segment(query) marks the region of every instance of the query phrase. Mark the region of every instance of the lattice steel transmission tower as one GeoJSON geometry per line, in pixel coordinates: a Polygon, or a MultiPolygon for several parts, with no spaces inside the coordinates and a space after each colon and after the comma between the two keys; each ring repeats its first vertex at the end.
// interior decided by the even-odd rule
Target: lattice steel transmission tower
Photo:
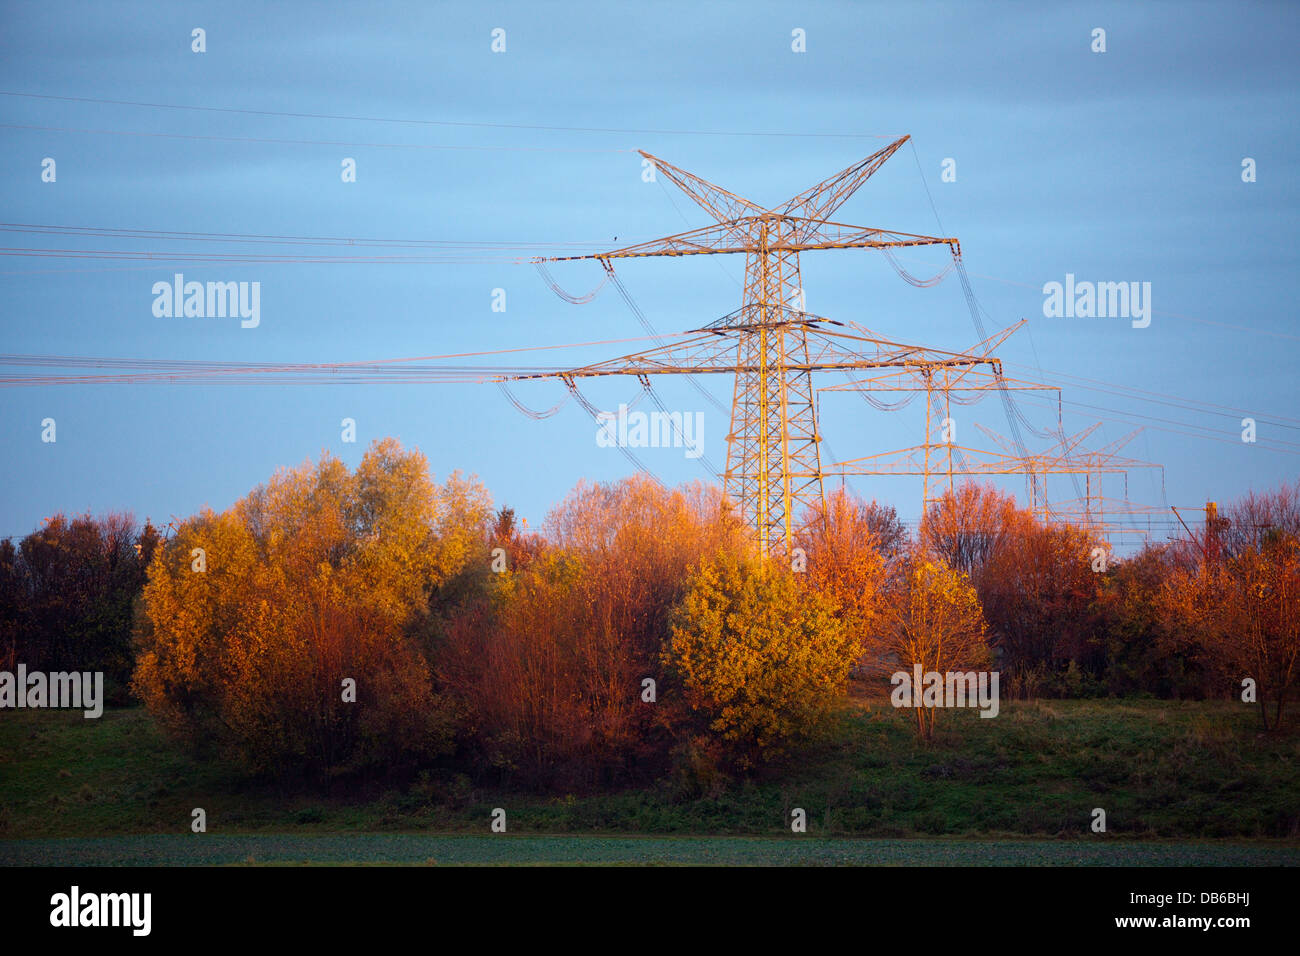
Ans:
{"type": "Polygon", "coordinates": [[[925,396],[924,442],[918,445],[836,463],[826,470],[830,475],[920,475],[922,479],[921,522],[931,507],[956,488],[956,476],[970,477],[973,461],[977,468],[998,467],[997,471],[973,472],[988,474],[1013,474],[1019,471],[1034,479],[1030,466],[1016,469],[1020,457],[962,446],[954,439],[955,423],[951,417],[953,404],[970,405],[991,391],[1057,391],[1059,408],[1059,386],[1007,378],[992,351],[1027,323],[1024,319],[974,345],[966,353],[973,361],[958,364],[951,361],[913,361],[895,371],[881,373],[818,389],[824,393],[859,392],[878,410],[892,410],[907,405],[917,393],[925,396]],[[890,406],[871,397],[876,393],[904,393],[910,396],[890,406]],[[957,398],[954,393],[975,395],[974,399],[957,398]]]}
{"type": "Polygon", "coordinates": [[[800,253],[811,250],[949,245],[955,259],[961,255],[958,240],[843,224],[830,220],[835,211],[910,138],[906,136],[777,206],[766,209],[641,150],[641,155],[712,217],[716,224],[604,253],[539,259],[544,262],[596,259],[612,274],[613,259],[710,254],[745,254],[746,262],[742,307],[709,329],[738,338],[733,399],[724,487],[746,524],[753,528],[761,554],[791,550],[803,524],[819,516],[825,504],[816,401],[808,341],[809,325],[800,273],[800,253]]]}

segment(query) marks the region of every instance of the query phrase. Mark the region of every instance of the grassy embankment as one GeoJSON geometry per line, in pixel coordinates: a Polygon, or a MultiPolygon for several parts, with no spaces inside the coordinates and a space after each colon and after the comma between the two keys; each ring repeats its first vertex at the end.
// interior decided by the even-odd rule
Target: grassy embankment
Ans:
{"type": "MultiPolygon", "coordinates": [[[[80,837],[71,859],[149,859],[156,841],[119,838],[165,833],[202,841],[189,830],[192,808],[204,807],[208,821],[208,847],[192,842],[170,851],[178,860],[309,859],[474,860],[566,861],[564,842],[544,837],[561,834],[605,835],[583,851],[593,858],[703,861],[914,862],[928,854],[994,863],[978,843],[893,842],[903,837],[1036,842],[1005,851],[1003,862],[1118,862],[1100,844],[1142,840],[1257,842],[1268,860],[1300,863],[1300,734],[1260,735],[1253,710],[1226,702],[1062,701],[1004,704],[1000,717],[987,721],[968,711],[950,714],[938,740],[926,748],[915,741],[906,716],[879,700],[851,699],[824,739],[805,749],[798,761],[756,780],[733,783],[720,795],[685,799],[665,785],[593,795],[543,795],[475,788],[464,776],[440,774],[408,787],[343,798],[247,783],[222,767],[198,763],[164,738],[141,708],[109,710],[98,721],[54,711],[6,711],[0,718],[0,860],[49,856],[51,862],[69,847],[46,838],[80,837]],[[493,807],[507,808],[511,849],[489,847],[488,818],[493,807]],[[797,838],[788,832],[789,810],[805,808],[809,833],[797,838]],[[1089,832],[1094,806],[1107,811],[1107,834],[1089,832]],[[705,841],[692,850],[685,835],[746,838],[705,841]],[[856,849],[842,837],[875,837],[856,849]],[[346,839],[376,833],[355,846],[346,839]]],[[[1137,860],[1173,855],[1167,862],[1196,862],[1194,847],[1152,847],[1137,860]]],[[[1218,855],[1247,863],[1249,848],[1223,846],[1218,855]]]]}

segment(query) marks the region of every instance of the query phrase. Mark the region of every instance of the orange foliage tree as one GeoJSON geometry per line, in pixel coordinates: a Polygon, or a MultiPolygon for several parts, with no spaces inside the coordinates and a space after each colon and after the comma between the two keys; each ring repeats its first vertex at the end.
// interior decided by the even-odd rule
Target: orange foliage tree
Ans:
{"type": "Polygon", "coordinates": [[[1252,683],[1263,729],[1268,730],[1282,727],[1288,701],[1300,682],[1300,539],[1282,530],[1267,535],[1258,547],[1247,543],[1225,560],[1208,562],[1194,569],[1179,570],[1169,578],[1162,595],[1167,612],[1183,621],[1209,662],[1228,686],[1249,699],[1244,685],[1252,683]]]}
{"type": "Polygon", "coordinates": [[[431,481],[424,456],[388,439],[371,446],[354,473],[327,453],[318,464],[282,471],[221,515],[207,511],[183,523],[151,563],[137,630],[138,659],[133,686],[150,709],[170,730],[229,755],[252,771],[280,774],[295,772],[340,774],[369,765],[414,760],[446,750],[451,729],[446,711],[434,694],[429,665],[411,630],[426,609],[430,591],[456,571],[482,537],[490,505],[483,488],[454,474],[441,488],[431,481]],[[355,681],[355,700],[348,699],[348,681],[355,681]]]}
{"type": "Polygon", "coordinates": [[[698,485],[668,490],[643,475],[610,484],[580,484],[545,522],[545,546],[523,563],[494,576],[488,601],[467,607],[451,622],[438,673],[464,709],[472,744],[488,766],[523,777],[526,782],[586,785],[609,782],[661,764],[668,744],[665,709],[644,699],[646,679],[660,683],[659,651],[670,610],[682,595],[689,567],[703,555],[748,548],[743,531],[716,488],[698,485]]]}
{"type": "Polygon", "coordinates": [[[1100,579],[1097,600],[1097,643],[1104,660],[1108,693],[1117,696],[1146,691],[1162,698],[1202,697],[1208,691],[1213,669],[1206,666],[1204,653],[1185,624],[1180,607],[1164,598],[1163,590],[1178,572],[1177,547],[1165,544],[1145,546],[1136,554],[1113,565],[1100,579]]]}
{"type": "Polygon", "coordinates": [[[875,639],[890,566],[885,555],[897,552],[903,542],[892,535],[901,533],[901,526],[882,518],[880,509],[873,503],[869,504],[840,489],[827,495],[823,521],[814,523],[807,540],[806,572],[809,583],[825,595],[836,607],[836,615],[868,657],[879,655],[875,639]]]}
{"type": "Polygon", "coordinates": [[[1000,493],[990,485],[965,483],[928,509],[921,539],[927,552],[968,576],[977,593],[1001,667],[1008,675],[1010,685],[1028,695],[1050,678],[1057,692],[1074,694],[1083,690],[1083,664],[1095,674],[1105,668],[1101,645],[1092,641],[1097,622],[1094,608],[1103,574],[1093,568],[1093,550],[1099,543],[1084,530],[1068,525],[1043,524],[1031,512],[1017,508],[1014,497],[1000,493]]]}
{"type": "MultiPolygon", "coordinates": [[[[915,668],[919,664],[922,674],[987,669],[991,664],[991,654],[986,638],[986,624],[976,591],[965,574],[940,562],[917,558],[908,567],[904,587],[894,592],[884,612],[881,674],[902,670],[912,682],[915,668]]],[[[918,734],[927,739],[932,737],[939,708],[922,704],[921,687],[912,686],[910,695],[915,713],[918,734]]]]}
{"type": "Polygon", "coordinates": [[[959,484],[928,508],[921,530],[920,543],[923,548],[952,568],[976,581],[993,556],[1008,545],[1023,525],[1014,497],[1000,493],[990,484],[970,481],[959,484]]]}

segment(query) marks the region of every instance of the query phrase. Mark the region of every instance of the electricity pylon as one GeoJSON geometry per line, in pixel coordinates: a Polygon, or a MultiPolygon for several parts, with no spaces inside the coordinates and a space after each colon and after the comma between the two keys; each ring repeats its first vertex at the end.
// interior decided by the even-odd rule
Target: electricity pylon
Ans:
{"type": "MultiPolygon", "coordinates": [[[[821,392],[859,392],[876,409],[893,410],[869,396],[877,392],[925,394],[925,417],[924,442],[919,445],[839,463],[828,469],[828,474],[920,474],[922,478],[922,523],[931,505],[942,499],[945,478],[947,492],[955,491],[955,475],[971,473],[968,455],[983,468],[997,468],[985,474],[1004,474],[1020,459],[959,445],[955,438],[956,424],[950,413],[952,403],[970,405],[991,391],[1056,391],[1060,399],[1060,387],[1004,377],[1001,364],[991,352],[1027,323],[1023,320],[983,340],[964,353],[980,360],[958,365],[950,362],[914,361],[894,371],[820,388],[821,392]],[[974,399],[954,398],[953,393],[974,393],[974,399]]],[[[896,409],[911,402],[910,398],[892,406],[896,409]]]]}
{"type": "Polygon", "coordinates": [[[724,490],[754,534],[763,557],[776,548],[789,552],[803,524],[822,514],[824,507],[823,476],[812,370],[818,366],[809,352],[809,329],[800,274],[800,253],[811,250],[949,245],[954,257],[961,256],[958,240],[837,223],[829,217],[910,138],[906,136],[777,206],[766,209],[641,150],[641,155],[711,216],[716,224],[603,253],[541,259],[537,262],[597,259],[611,275],[613,259],[739,253],[747,256],[742,307],[709,328],[717,335],[734,338],[737,352],[731,363],[735,376],[724,490]]]}
{"type": "Polygon", "coordinates": [[[1105,466],[1084,473],[1084,486],[1079,497],[1043,505],[1045,517],[1083,527],[1108,540],[1111,535],[1137,534],[1148,536],[1150,532],[1139,527],[1125,525],[1121,519],[1138,519],[1163,514],[1162,508],[1134,503],[1127,496],[1127,472],[1134,468],[1163,468],[1160,464],[1118,457],[1119,450],[1128,444],[1141,432],[1139,428],[1101,448],[1072,453],[1071,460],[1086,466],[1099,464],[1105,466]],[[1105,474],[1122,474],[1125,480],[1125,497],[1117,499],[1104,496],[1102,482],[1105,474]]]}
{"type": "MultiPolygon", "coordinates": [[[[1085,476],[1086,490],[1084,496],[1065,503],[1066,507],[1054,509],[1048,503],[1045,492],[1040,500],[1031,500],[1029,507],[1045,520],[1055,517],[1104,530],[1107,526],[1102,518],[1101,475],[1113,474],[1127,475],[1130,470],[1140,468],[1164,468],[1160,464],[1121,456],[1117,453],[1139,433],[1141,428],[1096,450],[1083,448],[1083,441],[1102,425],[1098,422],[1076,434],[1062,439],[1042,453],[1024,456],[1026,470],[1036,474],[1072,474],[1085,476]]],[[[1012,446],[1009,440],[982,425],[977,427],[1009,452],[1012,446]]],[[[1141,509],[1128,506],[1134,514],[1141,509]]]]}
{"type": "Polygon", "coordinates": [[[1051,520],[1072,524],[1089,530],[1104,539],[1120,535],[1138,535],[1149,538],[1153,533],[1150,524],[1150,519],[1163,517],[1166,513],[1164,508],[1135,503],[1125,498],[1110,498],[1099,493],[1101,475],[1090,475],[1088,479],[1088,489],[1087,496],[1054,503],[1049,508],[1051,520]],[[1145,517],[1149,527],[1143,528],[1140,523],[1145,517]]]}
{"type": "MultiPolygon", "coordinates": [[[[975,425],[1004,449],[998,452],[931,440],[929,423],[925,444],[837,463],[827,473],[845,476],[922,476],[926,483],[922,506],[922,525],[932,505],[943,498],[931,490],[931,477],[945,472],[938,460],[945,460],[950,492],[958,470],[963,476],[1027,475],[1030,489],[1029,510],[1043,520],[1070,520],[1098,531],[1107,530],[1098,513],[1099,500],[1082,499],[1085,504],[1054,512],[1046,498],[1047,475],[1087,475],[1090,489],[1105,474],[1126,474],[1132,468],[1163,467],[1153,463],[1118,456],[1117,452],[1133,435],[1094,451],[1080,449],[1084,440],[1101,425],[1097,423],[1077,434],[1063,438],[1041,453],[1026,453],[1002,436],[979,424],[975,425]],[[953,456],[961,460],[959,468],[953,469],[953,456]]],[[[935,388],[936,368],[922,364],[901,374],[922,379],[919,383],[890,381],[894,376],[883,376],[881,381],[868,379],[826,389],[866,391],[926,391],[928,396],[935,388]]],[[[1015,390],[1053,388],[1035,383],[994,378],[998,380],[986,386],[1015,390]]],[[[964,390],[977,390],[978,386],[972,381],[964,390]]]]}

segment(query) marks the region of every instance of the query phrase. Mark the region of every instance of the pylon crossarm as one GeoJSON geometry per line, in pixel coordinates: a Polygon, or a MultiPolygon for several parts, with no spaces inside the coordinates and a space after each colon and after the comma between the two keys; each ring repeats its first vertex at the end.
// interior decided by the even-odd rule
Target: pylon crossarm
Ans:
{"type": "MultiPolygon", "coordinates": [[[[1161,464],[1118,456],[1114,451],[1128,443],[1136,435],[1136,431],[1097,450],[1080,450],[1080,446],[1085,439],[1101,426],[1099,422],[1072,436],[1064,437],[1044,452],[1030,456],[1026,456],[1026,460],[1032,460],[1038,473],[1049,473],[1082,475],[1125,474],[1130,470],[1138,468],[1163,468],[1161,464]]],[[[1011,442],[981,424],[976,424],[978,428],[1005,449],[1011,449],[1011,442]]]]}
{"type": "Polygon", "coordinates": [[[819,328],[809,328],[806,334],[806,346],[809,366],[821,369],[887,368],[900,366],[917,354],[917,347],[900,345],[883,341],[873,342],[855,339],[842,339],[819,328]]]}
{"type": "Polygon", "coordinates": [[[976,362],[967,367],[951,367],[952,377],[928,384],[924,379],[924,373],[929,369],[920,367],[910,367],[878,375],[819,388],[819,392],[873,391],[896,392],[955,391],[966,392],[989,391],[1004,387],[1014,391],[1031,391],[1036,390],[1061,391],[1058,386],[996,376],[979,368],[976,362]]]}
{"type": "MultiPolygon", "coordinates": [[[[1046,458],[1063,459],[1069,457],[1073,460],[1073,452],[1085,439],[1100,427],[1101,423],[1097,422],[1072,436],[1061,438],[1040,455],[1046,458]]],[[[1016,450],[1012,442],[978,422],[976,426],[999,445],[1014,454],[1016,450]]]]}
{"type": "Polygon", "coordinates": [[[905,343],[836,328],[827,328],[818,326],[809,330],[810,336],[839,348],[851,348],[855,345],[862,344],[871,346],[879,353],[882,348],[888,348],[891,354],[901,359],[895,365],[923,366],[962,365],[987,362],[985,358],[967,353],[957,352],[905,343]]]}
{"type": "Polygon", "coordinates": [[[929,443],[837,463],[828,469],[826,474],[859,475],[923,475],[927,473],[924,457],[927,451],[968,456],[962,474],[1019,474],[1027,470],[1024,459],[997,452],[945,443],[929,443]]]}
{"type": "Polygon", "coordinates": [[[935,245],[948,245],[954,256],[960,256],[960,241],[954,237],[938,237],[886,229],[792,217],[775,221],[782,227],[769,247],[775,250],[792,250],[796,251],[845,248],[892,248],[935,245]]]}
{"type": "Polygon", "coordinates": [[[692,332],[710,332],[716,334],[743,331],[753,331],[761,325],[771,329],[782,327],[803,326],[814,329],[820,325],[843,326],[842,322],[784,305],[768,306],[756,303],[748,303],[692,332]]]}
{"type": "Polygon", "coordinates": [[[1120,474],[1132,467],[1160,467],[1149,463],[1128,460],[1068,459],[1032,455],[1021,456],[945,443],[930,443],[837,463],[828,469],[827,474],[861,475],[888,474],[922,475],[926,473],[922,457],[926,451],[961,455],[967,459],[962,472],[969,475],[1022,474],[1042,475],[1051,474],[1073,475],[1120,474]]]}
{"type": "Polygon", "coordinates": [[[908,140],[910,136],[903,136],[880,150],[821,182],[798,194],[774,210],[786,214],[797,214],[810,219],[824,219],[836,210],[908,140]]]}
{"type": "MultiPolygon", "coordinates": [[[[1020,380],[1008,379],[1001,375],[1002,362],[991,351],[1025,324],[1027,320],[1022,320],[980,341],[964,353],[948,353],[950,359],[934,363],[919,361],[914,365],[883,375],[822,388],[818,391],[858,391],[867,390],[890,391],[953,391],[980,390],[1004,387],[1019,390],[1060,390],[1056,387],[1020,380]],[[992,373],[980,369],[981,364],[991,366],[992,373]]],[[[874,341],[879,339],[874,333],[854,323],[848,323],[874,341]]]]}
{"type": "Polygon", "coordinates": [[[503,380],[569,379],[607,375],[638,375],[699,372],[733,372],[736,367],[736,342],[733,337],[710,334],[696,335],[678,342],[576,368],[517,374],[502,377],[503,380]]]}
{"type": "Polygon", "coordinates": [[[637,150],[642,157],[649,160],[655,168],[718,221],[735,219],[747,214],[761,214],[765,212],[760,206],[702,178],[679,168],[643,150],[637,150]]]}
{"type": "Polygon", "coordinates": [[[1124,436],[1096,450],[1098,454],[1113,454],[1130,443],[1135,437],[1144,430],[1140,427],[1130,432],[1124,436]]]}
{"type": "Polygon", "coordinates": [[[1027,324],[1027,319],[1023,319],[1001,330],[994,333],[972,347],[968,352],[990,356],[992,352],[1018,330],[1027,324]]]}
{"type": "Polygon", "coordinates": [[[826,474],[859,474],[858,468],[871,469],[870,473],[875,474],[878,467],[890,469],[889,473],[905,474],[918,473],[909,469],[923,467],[922,459],[927,447],[922,445],[880,453],[862,458],[833,464],[827,467],[826,474]],[[893,471],[900,468],[909,470],[893,471]]]}
{"type": "MultiPolygon", "coordinates": [[[[914,392],[943,391],[954,387],[955,383],[926,381],[926,375],[934,371],[935,366],[914,363],[906,367],[866,378],[858,378],[842,383],[820,387],[819,392],[873,391],[896,392],[914,392]]],[[[985,360],[972,359],[972,366],[965,368],[957,368],[956,373],[962,377],[974,369],[974,364],[985,360]]],[[[973,389],[978,386],[966,386],[965,389],[973,389]]]]}
{"type": "Polygon", "coordinates": [[[1102,423],[1098,422],[1078,433],[1063,439],[1048,451],[1056,453],[1060,458],[1072,457],[1084,441],[1088,437],[1100,427],[1102,423]]]}
{"type": "Polygon", "coordinates": [[[537,257],[533,262],[551,262],[716,254],[789,253],[816,250],[858,248],[891,248],[946,244],[959,253],[959,240],[841,224],[763,217],[745,217],[699,228],[609,251],[575,256],[537,257]],[[758,238],[764,224],[768,226],[765,239],[758,238]]]}
{"type": "Polygon", "coordinates": [[[1091,499],[1085,498],[1064,499],[1053,503],[1053,508],[1067,514],[1075,509],[1090,506],[1099,507],[1107,513],[1117,517],[1121,516],[1166,515],[1163,507],[1138,504],[1127,500],[1103,496],[1095,496],[1091,499]]]}
{"type": "Polygon", "coordinates": [[[685,358],[633,361],[630,355],[627,362],[617,359],[591,366],[560,371],[547,371],[492,377],[490,381],[518,381],[609,376],[624,375],[705,374],[768,373],[774,375],[789,372],[809,372],[848,369],[886,368],[898,364],[892,360],[870,361],[866,360],[805,362],[789,361],[769,364],[732,362],[726,363],[695,362],[685,358]]]}
{"type": "Polygon", "coordinates": [[[910,138],[903,136],[876,152],[804,191],[772,210],[764,210],[755,203],[670,163],[643,150],[638,151],[660,173],[717,220],[732,219],[744,214],[759,214],[773,212],[821,220],[832,214],[910,138]]]}
{"type": "Polygon", "coordinates": [[[1128,458],[1122,458],[1109,453],[1091,452],[1085,452],[1077,454],[1045,458],[1047,462],[1065,464],[1079,469],[1076,473],[1123,473],[1135,468],[1160,468],[1161,464],[1128,458]]]}
{"type": "Polygon", "coordinates": [[[808,324],[806,335],[810,367],[818,369],[891,368],[921,370],[947,367],[958,368],[979,364],[988,364],[998,360],[860,335],[837,328],[828,328],[819,323],[808,324]]]}
{"type": "Polygon", "coordinates": [[[601,253],[558,257],[540,257],[533,261],[550,262],[615,259],[643,257],[741,253],[750,251],[749,233],[744,226],[745,220],[732,220],[687,231],[601,253]]]}
{"type": "Polygon", "coordinates": [[[831,320],[790,309],[771,309],[782,321],[761,324],[768,335],[801,333],[806,338],[805,359],[791,358],[776,363],[741,362],[738,353],[739,341],[760,326],[734,325],[708,329],[677,342],[581,367],[531,372],[500,376],[501,381],[589,377],[615,375],[746,373],[765,370],[769,372],[883,369],[905,367],[959,365],[986,360],[955,353],[881,339],[874,339],[822,327],[831,320]]]}

